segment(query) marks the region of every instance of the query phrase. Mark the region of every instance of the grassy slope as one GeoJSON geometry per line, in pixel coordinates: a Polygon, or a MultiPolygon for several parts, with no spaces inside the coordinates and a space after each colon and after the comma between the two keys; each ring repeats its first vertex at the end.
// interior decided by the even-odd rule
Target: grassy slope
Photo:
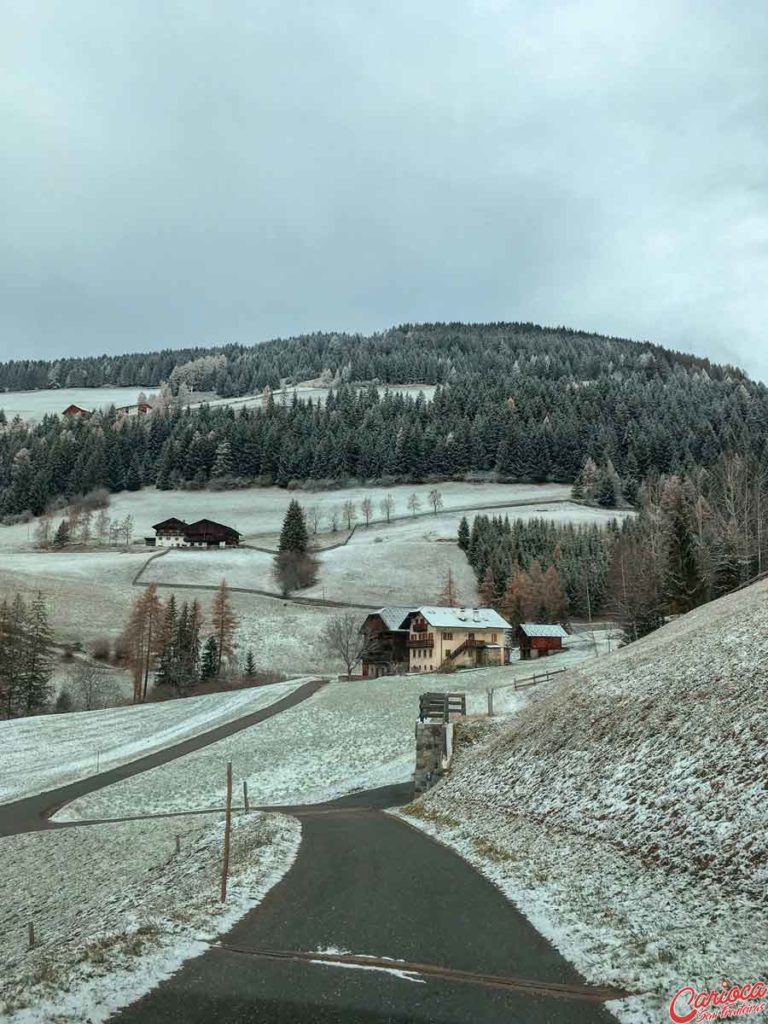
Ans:
{"type": "MultiPolygon", "coordinates": [[[[502,732],[459,757],[450,778],[430,794],[416,810],[439,833],[497,880],[591,979],[623,983],[638,992],[670,993],[693,978],[718,986],[721,976],[739,978],[764,972],[768,921],[763,902],[768,861],[768,691],[763,661],[768,649],[767,584],[760,584],[699,609],[635,645],[572,672],[530,701],[502,732]]],[[[637,998],[619,1009],[626,1020],[658,1020],[659,1003],[637,998]]]]}

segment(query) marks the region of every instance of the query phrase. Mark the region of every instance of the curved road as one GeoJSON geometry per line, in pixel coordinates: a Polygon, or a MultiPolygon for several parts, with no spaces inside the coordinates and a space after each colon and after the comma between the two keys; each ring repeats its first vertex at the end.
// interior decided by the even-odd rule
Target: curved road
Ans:
{"type": "MultiPolygon", "coordinates": [[[[203,955],[186,962],[179,971],[137,1002],[112,1016],[109,1024],[407,1024],[616,1024],[602,1003],[623,993],[592,988],[495,888],[455,853],[383,810],[409,801],[412,787],[408,784],[352,795],[321,805],[271,808],[300,818],[303,838],[295,864],[260,903],[203,955]],[[385,969],[393,959],[413,972],[404,979],[385,969]],[[310,954],[326,951],[326,962],[317,963],[310,954]],[[360,957],[379,958],[373,967],[360,957]]],[[[120,767],[40,795],[0,807],[0,835],[71,825],[50,823],[47,816],[70,799],[171,760],[266,719],[312,695],[324,684],[316,679],[266,709],[120,767]]]]}
{"type": "Polygon", "coordinates": [[[53,828],[67,827],[69,823],[50,822],[50,816],[64,805],[82,796],[176,759],[266,720],[302,702],[315,694],[328,681],[318,678],[301,685],[288,695],[261,709],[196,735],[188,739],[105,771],[45,792],[0,805],[0,837],[53,828]]]}

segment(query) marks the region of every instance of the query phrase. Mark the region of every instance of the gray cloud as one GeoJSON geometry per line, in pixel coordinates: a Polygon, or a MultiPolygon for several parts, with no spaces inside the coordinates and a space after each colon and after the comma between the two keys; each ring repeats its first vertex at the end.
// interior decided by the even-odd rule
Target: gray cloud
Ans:
{"type": "Polygon", "coordinates": [[[532,320],[654,340],[743,365],[768,380],[768,210],[765,169],[768,164],[768,8],[761,2],[549,2],[357,0],[232,2],[57,0],[7,0],[0,15],[0,103],[4,140],[0,160],[0,356],[86,353],[232,341],[251,342],[313,329],[372,330],[415,319],[532,320]]]}

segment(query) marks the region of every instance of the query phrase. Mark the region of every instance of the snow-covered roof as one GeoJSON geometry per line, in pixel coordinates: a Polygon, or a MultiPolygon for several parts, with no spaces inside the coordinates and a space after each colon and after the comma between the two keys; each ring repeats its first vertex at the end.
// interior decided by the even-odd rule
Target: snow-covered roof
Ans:
{"type": "Polygon", "coordinates": [[[388,630],[394,631],[401,628],[405,619],[414,609],[407,607],[385,607],[380,609],[377,613],[383,621],[388,630]]]}
{"type": "Polygon", "coordinates": [[[469,628],[476,627],[483,628],[512,629],[511,625],[497,612],[491,608],[439,607],[421,607],[417,610],[429,624],[437,628],[469,628]]]}
{"type": "Polygon", "coordinates": [[[521,623],[520,628],[528,637],[559,637],[563,638],[569,635],[559,624],[521,623]]]}

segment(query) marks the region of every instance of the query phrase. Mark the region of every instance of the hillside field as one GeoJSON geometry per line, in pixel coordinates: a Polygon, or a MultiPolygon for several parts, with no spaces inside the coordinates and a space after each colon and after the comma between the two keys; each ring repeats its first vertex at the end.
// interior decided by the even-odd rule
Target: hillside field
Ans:
{"type": "Polygon", "coordinates": [[[413,807],[412,820],[455,848],[492,879],[591,982],[621,985],[636,994],[614,1008],[626,1024],[655,1024],[665,1016],[665,1000],[683,984],[719,989],[723,977],[735,980],[765,977],[768,921],[764,897],[768,862],[768,689],[763,656],[768,653],[768,583],[763,582],[700,607],[632,645],[579,667],[539,689],[507,725],[460,751],[450,776],[413,807]]]}
{"type": "MultiPolygon", "coordinates": [[[[447,483],[439,485],[445,507],[437,515],[427,512],[430,484],[393,488],[352,488],[318,493],[267,488],[217,492],[144,490],[113,495],[108,512],[115,519],[133,515],[136,539],[130,550],[99,548],[59,552],[34,550],[34,523],[0,527],[0,596],[41,591],[48,601],[52,624],[60,641],[89,643],[100,637],[115,638],[123,628],[132,602],[141,591],[132,581],[141,572],[140,583],[160,582],[166,597],[176,584],[178,599],[199,598],[206,614],[212,597],[210,590],[225,577],[232,586],[275,592],[271,553],[246,546],[238,550],[171,551],[145,565],[156,551],[142,544],[153,523],[174,514],[189,521],[207,516],[240,529],[246,545],[274,547],[289,500],[295,497],[306,507],[316,504],[324,509],[371,496],[376,511],[370,527],[360,523],[347,544],[321,551],[318,583],[300,595],[315,599],[373,607],[389,603],[417,605],[436,601],[448,567],[454,572],[461,599],[469,605],[477,601],[473,572],[454,541],[462,511],[494,506],[488,513],[520,518],[543,517],[576,522],[607,522],[611,517],[632,514],[584,507],[569,501],[569,488],[562,485],[512,485],[447,483]],[[397,502],[392,523],[381,523],[380,500],[390,492],[397,502]],[[412,491],[420,495],[422,506],[418,516],[409,515],[405,502],[412,491]]],[[[234,594],[234,605],[240,621],[239,650],[252,649],[259,668],[294,674],[340,670],[317,643],[323,625],[338,609],[305,605],[257,594],[234,594]]],[[[323,545],[339,545],[349,535],[345,529],[331,535],[324,520],[318,538],[323,545]]]]}

